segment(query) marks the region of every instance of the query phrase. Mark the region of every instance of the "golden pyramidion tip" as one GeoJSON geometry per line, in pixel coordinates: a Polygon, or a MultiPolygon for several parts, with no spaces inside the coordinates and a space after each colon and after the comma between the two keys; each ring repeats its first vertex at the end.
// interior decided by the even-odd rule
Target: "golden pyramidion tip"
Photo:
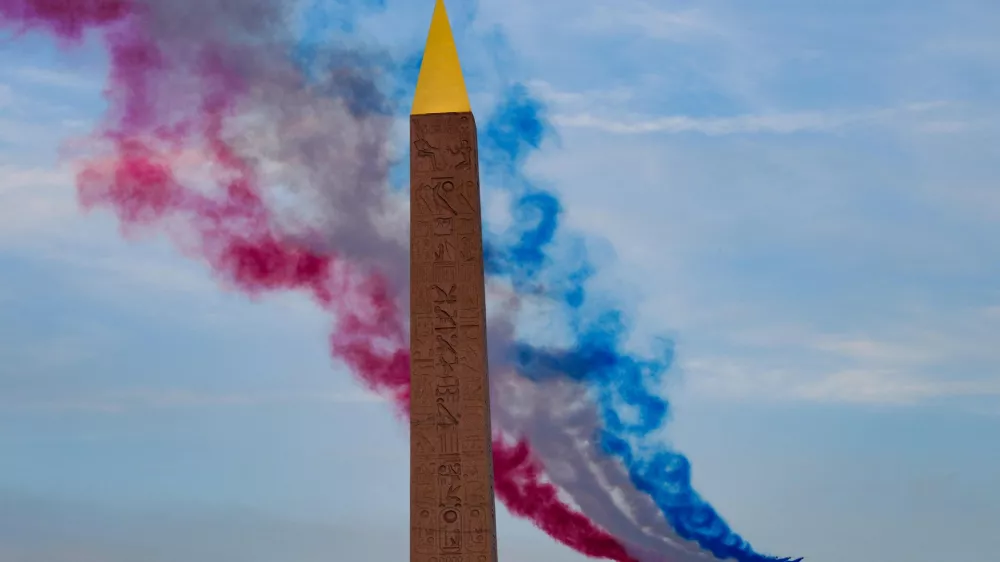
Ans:
{"type": "Polygon", "coordinates": [[[462,73],[457,51],[443,0],[437,0],[433,14],[414,96],[411,115],[459,112],[470,112],[471,108],[462,73]]]}

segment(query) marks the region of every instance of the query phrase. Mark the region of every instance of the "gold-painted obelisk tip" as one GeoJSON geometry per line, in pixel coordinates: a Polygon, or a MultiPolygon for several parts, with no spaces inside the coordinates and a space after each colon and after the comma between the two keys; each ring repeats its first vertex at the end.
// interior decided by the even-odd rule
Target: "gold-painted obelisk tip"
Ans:
{"type": "Polygon", "coordinates": [[[411,113],[413,115],[460,112],[470,112],[471,108],[462,73],[457,51],[443,0],[437,0],[433,14],[416,87],[411,113]]]}

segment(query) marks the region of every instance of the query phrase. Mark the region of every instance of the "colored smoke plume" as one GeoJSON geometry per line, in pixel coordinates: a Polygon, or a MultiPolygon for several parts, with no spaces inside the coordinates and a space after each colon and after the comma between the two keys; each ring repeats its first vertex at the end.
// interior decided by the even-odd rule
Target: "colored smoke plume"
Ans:
{"type": "MultiPolygon", "coordinates": [[[[162,228],[171,234],[182,250],[204,260],[227,286],[253,295],[282,290],[305,291],[338,319],[330,347],[372,390],[391,397],[401,412],[406,410],[409,386],[406,326],[393,290],[378,266],[392,268],[392,264],[368,263],[368,248],[352,248],[347,236],[332,239],[330,230],[283,232],[281,218],[269,209],[258,163],[284,157],[283,165],[306,169],[314,181],[325,171],[349,176],[348,184],[326,185],[335,204],[364,189],[384,194],[386,163],[378,150],[389,142],[384,129],[368,128],[372,137],[309,138],[305,144],[326,154],[268,154],[265,147],[241,145],[241,128],[268,111],[308,113],[310,119],[324,118],[308,132],[364,129],[366,118],[384,119],[384,115],[359,113],[369,104],[355,104],[359,89],[318,88],[308,84],[285,55],[275,22],[283,20],[282,3],[275,1],[236,2],[179,0],[119,4],[116,12],[74,9],[71,13],[55,10],[44,0],[14,3],[2,0],[2,14],[20,28],[45,28],[67,39],[78,39],[87,26],[107,26],[104,37],[112,59],[108,93],[111,109],[95,141],[96,153],[82,163],[77,182],[83,206],[112,208],[126,230],[162,228]],[[178,156],[192,150],[205,156],[199,185],[185,183],[178,156]],[[315,169],[308,166],[336,148],[349,150],[348,169],[315,169]],[[260,41],[266,32],[272,41],[260,41]]],[[[632,560],[618,541],[561,501],[523,441],[510,445],[500,440],[495,442],[497,496],[517,515],[526,517],[557,540],[589,556],[621,560],[632,560]]],[[[361,214],[378,212],[379,201],[362,200],[361,214]]],[[[359,221],[349,233],[364,238],[356,229],[374,226],[376,221],[359,221]]],[[[304,122],[292,120],[285,132],[300,132],[304,122]]],[[[357,85],[364,86],[364,77],[353,73],[357,85]]],[[[372,239],[386,238],[382,232],[372,232],[372,239]]],[[[333,86],[342,86],[333,72],[333,86]]]]}
{"type": "MultiPolygon", "coordinates": [[[[663,340],[661,357],[644,358],[625,350],[624,341],[629,332],[625,315],[603,303],[589,304],[585,284],[593,270],[584,251],[578,250],[568,256],[554,256],[549,247],[561,236],[582,247],[579,235],[559,231],[561,208],[556,195],[535,186],[523,172],[523,160],[541,145],[546,127],[542,104],[521,87],[511,90],[487,128],[492,148],[510,182],[523,186],[521,196],[514,200],[512,213],[534,219],[520,223],[534,226],[519,233],[507,256],[491,255],[492,272],[508,276],[517,287],[541,286],[546,297],[561,303],[569,314],[574,342],[566,349],[552,349],[518,341],[508,352],[522,375],[538,381],[565,378],[584,384],[596,398],[602,427],[582,436],[578,448],[585,448],[590,440],[598,442],[605,453],[623,462],[633,486],[653,500],[678,535],[697,543],[720,559],[735,559],[741,562],[790,561],[756,553],[748,542],[730,529],[724,520],[692,487],[689,460],[657,439],[656,434],[669,421],[670,403],[657,392],[674,359],[671,342],[663,340]]],[[[571,410],[571,400],[534,409],[539,418],[559,409],[571,410]]],[[[552,447],[536,433],[530,433],[537,449],[549,451],[552,447]]],[[[665,532],[659,538],[667,543],[677,538],[665,532]]]]}
{"type": "MultiPolygon", "coordinates": [[[[409,390],[406,311],[406,246],[398,224],[405,203],[387,187],[392,160],[387,150],[398,92],[379,75],[394,68],[382,54],[351,46],[298,40],[289,28],[286,4],[277,0],[228,0],[112,1],[0,0],[0,16],[17,31],[44,29],[69,42],[78,41],[87,28],[101,28],[111,59],[108,116],[95,137],[94,152],[82,165],[77,186],[84,206],[113,208],[125,229],[156,228],[170,233],[182,251],[206,262],[226,286],[253,295],[282,290],[305,291],[336,319],[330,350],[372,390],[393,399],[399,413],[405,414],[409,390]],[[202,155],[196,178],[181,164],[189,153],[202,155]]],[[[484,169],[502,178],[511,198],[512,228],[487,236],[487,273],[518,291],[556,302],[567,310],[574,342],[560,350],[516,342],[503,317],[490,338],[496,422],[516,439],[494,441],[496,491],[513,514],[528,518],[554,538],[586,555],[617,560],[662,560],[660,552],[677,562],[706,559],[707,554],[685,538],[718,556],[746,562],[777,560],[755,553],[691,487],[688,459],[651,439],[668,419],[669,403],[653,391],[669,367],[670,354],[647,360],[624,351],[625,317],[590,301],[585,286],[593,271],[582,237],[560,231],[562,204],[554,193],[535,184],[522,171],[526,157],[539,148],[547,132],[540,103],[522,86],[508,88],[493,118],[482,127],[484,169]],[[574,471],[552,472],[562,453],[575,455],[574,471]],[[535,393],[530,408],[508,397],[511,389],[535,393]],[[584,511],[580,513],[560,499],[560,488],[584,511]]],[[[341,29],[349,33],[356,6],[348,3],[341,29]]]]}

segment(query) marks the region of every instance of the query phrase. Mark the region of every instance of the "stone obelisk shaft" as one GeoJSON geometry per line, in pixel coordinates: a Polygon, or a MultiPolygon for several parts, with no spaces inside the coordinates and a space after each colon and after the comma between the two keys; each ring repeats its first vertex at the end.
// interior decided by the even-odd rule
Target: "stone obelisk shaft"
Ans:
{"type": "Polygon", "coordinates": [[[476,123],[471,113],[411,115],[411,562],[493,562],[497,561],[486,340],[485,292],[476,123]]]}
{"type": "Polygon", "coordinates": [[[411,187],[410,341],[411,345],[411,562],[493,562],[497,561],[486,340],[485,291],[476,127],[443,0],[436,1],[414,97],[410,123],[411,187]]]}

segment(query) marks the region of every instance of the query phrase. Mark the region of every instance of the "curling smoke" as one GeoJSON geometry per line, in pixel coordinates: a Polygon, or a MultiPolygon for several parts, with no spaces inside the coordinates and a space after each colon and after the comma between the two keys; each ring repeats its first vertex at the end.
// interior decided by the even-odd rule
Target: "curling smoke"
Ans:
{"type": "MultiPolygon", "coordinates": [[[[526,437],[531,442],[538,457],[547,470],[549,480],[570,497],[593,522],[610,532],[625,543],[631,555],[641,562],[664,562],[666,552],[672,562],[681,562],[715,560],[712,556],[677,536],[649,497],[632,486],[620,462],[599,450],[593,438],[600,426],[597,411],[585,388],[567,379],[553,379],[536,384],[526,380],[513,367],[503,370],[493,369],[490,374],[493,400],[493,415],[507,431],[526,437]]],[[[494,333],[512,328],[509,324],[495,323],[490,325],[491,353],[510,356],[509,350],[494,348],[493,342],[513,341],[511,337],[494,333]]],[[[510,298],[505,304],[509,309],[518,305],[510,298]]]]}
{"type": "MultiPolygon", "coordinates": [[[[522,195],[514,200],[512,212],[533,215],[533,227],[519,233],[507,256],[494,252],[490,264],[494,273],[508,276],[516,287],[542,287],[537,293],[562,305],[569,316],[573,342],[567,349],[552,349],[524,342],[515,342],[502,360],[515,362],[518,373],[541,384],[566,379],[585,385],[596,404],[601,423],[590,424],[591,431],[584,434],[580,418],[573,415],[574,400],[553,401],[524,411],[523,417],[537,450],[551,453],[559,446],[551,441],[557,434],[539,432],[548,417],[563,410],[559,426],[567,437],[575,424],[578,428],[576,447],[582,451],[590,440],[598,441],[605,454],[621,461],[634,488],[649,496],[669,522],[672,530],[660,526],[659,541],[672,544],[680,537],[694,542],[721,559],[734,559],[745,562],[788,561],[756,553],[691,486],[690,461],[655,437],[669,419],[670,403],[657,392],[673,360],[671,342],[664,340],[660,357],[644,358],[625,351],[624,342],[629,330],[623,314],[602,304],[588,304],[585,284],[593,270],[580,244],[570,246],[575,251],[557,255],[552,245],[559,240],[560,205],[556,196],[535,186],[522,172],[525,157],[540,146],[545,130],[542,104],[523,88],[514,88],[488,126],[493,149],[513,184],[523,186],[522,195]]],[[[502,406],[526,402],[522,397],[496,400],[502,406]]],[[[623,538],[618,525],[601,524],[623,538]]],[[[562,233],[562,239],[579,240],[577,235],[562,233]]],[[[588,490],[590,498],[600,497],[596,490],[588,490]]],[[[645,542],[635,536],[632,542],[642,546],[645,542]]],[[[676,556],[675,549],[662,549],[676,556]]],[[[633,507],[644,503],[632,500],[633,507]]]]}
{"type": "MultiPolygon", "coordinates": [[[[407,254],[401,218],[407,204],[386,188],[393,159],[388,151],[397,94],[376,78],[389,67],[383,54],[313,41],[305,50],[290,29],[287,4],[278,0],[85,0],[78,2],[0,0],[0,16],[18,31],[42,29],[68,41],[79,40],[87,28],[101,28],[111,59],[108,116],[95,136],[94,153],[82,163],[77,185],[83,206],[112,208],[125,228],[160,228],[171,234],[182,250],[205,261],[227,286],[253,295],[280,290],[304,291],[337,319],[330,348],[372,390],[390,398],[405,415],[409,389],[406,311],[407,254]],[[190,153],[200,155],[192,171],[190,153]]],[[[497,427],[515,438],[494,442],[496,491],[512,513],[528,518],[559,541],[586,555],[617,560],[659,560],[657,553],[679,561],[700,560],[705,553],[677,536],[692,540],[721,557],[732,556],[743,562],[770,560],[753,552],[690,487],[689,465],[682,455],[647,440],[667,420],[668,404],[650,390],[670,361],[637,359],[619,349],[624,325],[588,324],[572,313],[575,342],[562,351],[515,342],[512,329],[492,331],[490,345],[507,353],[491,354],[497,427]],[[510,393],[518,388],[534,396],[518,408],[510,393]],[[571,496],[587,517],[560,499],[559,488],[571,496]]],[[[592,271],[580,238],[559,233],[561,205],[556,196],[529,181],[521,171],[526,156],[539,147],[546,131],[539,104],[522,86],[510,89],[482,136],[485,165],[509,180],[515,226],[487,238],[487,271],[496,279],[574,310],[586,304],[585,284],[592,271]]],[[[511,316],[500,316],[497,327],[509,326],[511,316]]]]}
{"type": "MultiPolygon", "coordinates": [[[[407,333],[397,296],[405,284],[405,250],[379,224],[389,203],[385,202],[387,128],[384,113],[364,111],[372,104],[355,96],[378,93],[377,88],[366,88],[363,70],[350,55],[337,58],[342,72],[334,71],[327,87],[305,79],[284,57],[291,38],[285,36],[283,3],[276,0],[235,1],[175,0],[163,2],[95,3],[55,11],[47,1],[0,0],[0,14],[20,29],[40,28],[77,40],[88,25],[106,26],[104,38],[111,56],[110,111],[94,142],[95,153],[82,164],[77,183],[83,206],[112,208],[125,229],[164,228],[184,251],[203,259],[227,286],[255,295],[278,290],[303,290],[338,319],[330,347],[372,390],[391,397],[400,411],[405,413],[409,389],[407,333]],[[279,178],[285,190],[277,195],[262,190],[264,177],[279,178]],[[185,154],[200,153],[197,180],[191,180],[185,154]],[[306,228],[287,233],[288,213],[305,219],[306,228]],[[263,130],[276,123],[281,140],[247,134],[263,130]],[[300,212],[303,196],[321,210],[315,216],[300,212]],[[351,88],[343,88],[345,72],[353,82],[351,88]]],[[[632,559],[617,540],[561,501],[525,441],[494,443],[496,489],[499,497],[515,515],[526,517],[557,540],[589,556],[625,561],[632,559]]]]}

